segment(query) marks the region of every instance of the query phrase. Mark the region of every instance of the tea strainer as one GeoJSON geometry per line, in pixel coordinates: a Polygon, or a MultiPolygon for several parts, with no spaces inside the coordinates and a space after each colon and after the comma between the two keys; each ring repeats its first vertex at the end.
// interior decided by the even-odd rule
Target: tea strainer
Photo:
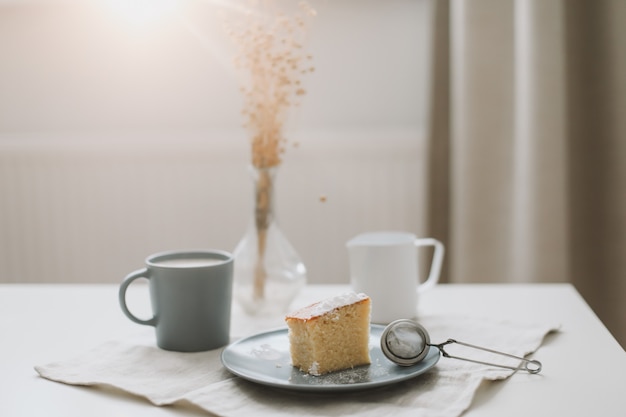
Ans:
{"type": "Polygon", "coordinates": [[[523,370],[535,375],[543,369],[541,362],[490,349],[451,339],[439,344],[431,344],[428,332],[422,325],[412,320],[400,319],[389,324],[382,333],[380,342],[382,351],[388,359],[400,366],[412,366],[425,359],[430,347],[436,347],[441,353],[443,357],[462,360],[470,362],[514,370],[523,370]],[[451,355],[444,348],[451,344],[455,344],[515,359],[520,361],[518,367],[451,355]]]}

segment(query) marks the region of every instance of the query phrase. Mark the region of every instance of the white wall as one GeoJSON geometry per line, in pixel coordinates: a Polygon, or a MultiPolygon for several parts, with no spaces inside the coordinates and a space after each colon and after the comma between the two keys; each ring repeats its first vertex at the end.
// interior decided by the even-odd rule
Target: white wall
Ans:
{"type": "MultiPolygon", "coordinates": [[[[159,19],[142,23],[127,19],[108,6],[124,0],[92,0],[23,2],[0,0],[0,132],[37,131],[159,129],[231,129],[240,126],[240,96],[232,62],[234,47],[223,31],[219,15],[223,2],[179,0],[181,7],[159,19]]],[[[308,48],[314,56],[317,71],[306,81],[309,93],[303,106],[296,116],[297,130],[322,129],[364,129],[397,126],[418,130],[423,126],[426,82],[425,66],[429,33],[430,0],[321,0],[313,3],[319,12],[312,25],[308,48]]],[[[167,0],[128,0],[140,4],[167,0]]]]}
{"type": "MultiPolygon", "coordinates": [[[[216,247],[232,249],[246,226],[251,212],[251,189],[246,168],[249,154],[246,132],[239,127],[241,100],[231,62],[233,50],[216,17],[216,2],[180,2],[181,8],[143,26],[121,17],[111,5],[115,0],[73,2],[0,0],[0,281],[117,282],[153,251],[183,247],[216,247]]],[[[431,5],[427,0],[385,1],[331,0],[312,2],[318,11],[308,45],[314,56],[316,71],[307,82],[308,95],[291,120],[288,136],[300,142],[298,149],[289,149],[279,174],[277,211],[281,225],[304,259],[312,282],[347,282],[344,241],[364,230],[391,228],[420,231],[423,195],[424,149],[431,5]]]]}

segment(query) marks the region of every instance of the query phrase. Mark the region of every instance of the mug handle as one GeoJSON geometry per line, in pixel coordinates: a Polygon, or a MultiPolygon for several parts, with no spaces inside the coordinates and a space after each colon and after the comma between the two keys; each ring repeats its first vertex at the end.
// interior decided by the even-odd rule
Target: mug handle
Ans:
{"type": "Polygon", "coordinates": [[[129,285],[135,280],[139,278],[143,278],[150,279],[149,272],[147,268],[143,268],[143,269],[135,271],[127,275],[120,286],[119,293],[119,300],[120,306],[125,315],[132,321],[139,324],[145,325],[156,326],[156,317],[153,316],[151,319],[146,320],[140,319],[131,313],[127,306],[126,301],[126,291],[129,285]]]}
{"type": "Polygon", "coordinates": [[[417,238],[414,243],[416,247],[429,246],[434,246],[434,251],[429,274],[428,279],[418,287],[418,292],[422,293],[434,287],[438,282],[442,266],[445,249],[443,244],[439,241],[433,238],[417,238]]]}

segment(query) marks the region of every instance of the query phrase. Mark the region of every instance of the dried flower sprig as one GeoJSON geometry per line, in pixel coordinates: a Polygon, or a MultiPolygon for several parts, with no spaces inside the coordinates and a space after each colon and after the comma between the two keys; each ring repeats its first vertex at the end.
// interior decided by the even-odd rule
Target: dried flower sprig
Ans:
{"type": "Polygon", "coordinates": [[[287,141],[283,134],[283,129],[288,109],[299,105],[299,99],[307,93],[302,84],[302,77],[316,69],[312,65],[312,56],[304,51],[303,45],[307,30],[306,19],[316,15],[316,11],[305,1],[300,1],[297,12],[289,14],[279,10],[273,0],[250,2],[244,18],[226,22],[227,30],[237,47],[238,53],[235,62],[236,67],[248,75],[248,82],[241,89],[244,96],[244,106],[242,113],[246,121],[244,125],[251,131],[252,163],[256,168],[267,168],[279,165],[287,141]]]}
{"type": "Polygon", "coordinates": [[[257,239],[257,255],[253,275],[253,300],[258,301],[265,298],[265,287],[268,276],[264,260],[268,233],[272,216],[272,205],[271,198],[273,186],[272,168],[280,164],[287,140],[282,133],[288,109],[299,105],[299,99],[307,93],[302,84],[302,77],[316,69],[312,65],[312,56],[304,52],[303,44],[307,32],[306,19],[316,15],[316,11],[305,1],[301,1],[296,12],[291,15],[281,11],[273,0],[249,0],[245,15],[226,22],[226,30],[237,46],[236,68],[247,75],[247,83],[240,88],[244,96],[244,106],[242,113],[246,120],[244,126],[251,131],[251,163],[258,171],[255,180],[255,228],[257,239]]]}

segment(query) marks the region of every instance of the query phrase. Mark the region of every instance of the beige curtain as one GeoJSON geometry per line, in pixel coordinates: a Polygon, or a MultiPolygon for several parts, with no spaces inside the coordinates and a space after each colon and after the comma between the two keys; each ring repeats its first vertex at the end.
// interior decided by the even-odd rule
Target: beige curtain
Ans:
{"type": "Polygon", "coordinates": [[[626,1],[620,0],[441,0],[437,1],[431,120],[429,234],[444,239],[449,249],[444,278],[451,282],[572,282],[622,346],[626,346],[626,29],[626,1]]]}

